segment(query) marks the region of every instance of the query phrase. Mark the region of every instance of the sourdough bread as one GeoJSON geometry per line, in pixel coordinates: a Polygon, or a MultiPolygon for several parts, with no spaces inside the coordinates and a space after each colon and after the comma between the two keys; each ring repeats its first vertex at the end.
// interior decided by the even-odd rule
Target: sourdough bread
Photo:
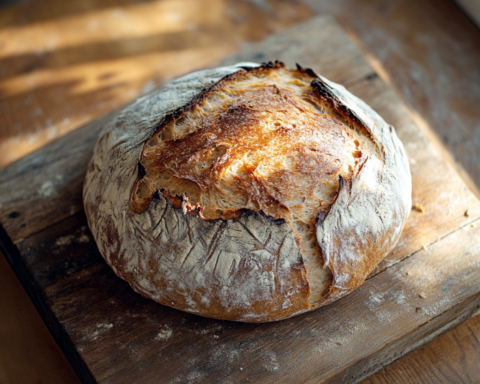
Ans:
{"type": "Polygon", "coordinates": [[[246,63],[194,73],[176,80],[122,110],[103,130],[87,172],[84,187],[84,204],[90,228],[102,254],[114,271],[138,292],[162,304],[207,317],[252,322],[274,321],[296,315],[336,300],[359,286],[397,242],[411,207],[411,179],[405,151],[393,128],[369,107],[342,87],[300,67],[289,69],[277,62],[264,64],[246,63]]]}

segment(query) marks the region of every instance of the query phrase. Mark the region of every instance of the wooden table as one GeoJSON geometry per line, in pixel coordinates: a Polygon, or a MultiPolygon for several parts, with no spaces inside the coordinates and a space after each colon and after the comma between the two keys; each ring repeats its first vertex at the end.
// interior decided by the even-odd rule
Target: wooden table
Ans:
{"type": "MultiPolygon", "coordinates": [[[[138,63],[147,63],[147,69],[141,69],[146,72],[142,72],[138,77],[134,77],[133,80],[126,75],[132,72],[132,68],[135,68],[134,64],[130,63],[129,65],[125,62],[124,57],[132,54],[133,49],[133,54],[138,53],[138,45],[136,48],[134,43],[141,46],[145,43],[148,47],[148,39],[138,40],[134,41],[122,41],[121,45],[117,45],[119,46],[126,45],[127,54],[121,57],[114,57],[112,58],[120,62],[120,66],[116,68],[118,68],[118,72],[114,75],[109,74],[104,68],[111,68],[112,62],[108,63],[103,66],[102,65],[91,66],[86,69],[82,67],[87,60],[86,55],[91,54],[90,58],[91,57],[100,57],[100,59],[107,57],[111,59],[112,52],[115,52],[114,48],[111,52],[106,53],[102,51],[102,45],[92,45],[96,49],[90,50],[92,48],[85,48],[82,55],[74,53],[78,49],[69,49],[57,50],[60,51],[58,54],[56,49],[50,49],[50,51],[47,50],[47,59],[43,59],[35,62],[35,58],[34,55],[22,55],[12,56],[16,58],[16,61],[10,58],[6,61],[2,61],[2,64],[7,63],[9,66],[6,68],[15,68],[15,64],[23,64],[32,60],[39,68],[35,67],[35,65],[28,70],[28,66],[22,67],[20,71],[20,75],[14,76],[12,81],[9,80],[8,81],[0,83],[12,87],[7,89],[5,92],[5,99],[4,110],[9,112],[2,115],[9,119],[7,126],[11,128],[11,123],[17,124],[14,122],[21,121],[25,121],[23,116],[28,117],[24,110],[22,115],[22,110],[18,108],[12,108],[13,104],[18,106],[18,100],[23,100],[24,109],[28,109],[32,104],[34,107],[46,105],[47,106],[42,109],[41,115],[37,109],[33,109],[32,115],[37,116],[40,120],[39,116],[43,116],[45,112],[44,108],[47,110],[46,116],[54,116],[55,113],[63,113],[63,111],[58,112],[58,107],[56,110],[54,105],[58,105],[60,101],[64,102],[66,99],[66,105],[70,104],[70,100],[72,100],[75,107],[75,111],[80,113],[85,120],[82,121],[88,120],[97,114],[102,112],[138,94],[141,90],[142,87],[146,91],[154,85],[152,84],[148,85],[148,78],[152,76],[152,72],[155,72],[155,75],[161,74],[161,70],[165,69],[166,72],[179,73],[183,71],[187,71],[192,68],[195,68],[196,65],[200,66],[215,58],[212,50],[209,50],[204,47],[200,49],[197,56],[190,56],[186,55],[187,60],[183,62],[183,67],[180,65],[174,65],[170,67],[161,65],[163,67],[154,66],[148,67],[148,63],[152,63],[156,60],[146,61],[143,59],[147,56],[143,55],[139,58],[142,60],[138,63]],[[60,80],[60,84],[66,79],[61,76],[67,76],[71,73],[72,78],[82,79],[82,81],[75,80],[66,82],[66,87],[64,87],[65,91],[59,93],[54,91],[63,88],[54,87],[46,92],[42,93],[45,89],[41,86],[30,89],[30,93],[20,93],[9,94],[8,89],[15,90],[17,86],[22,90],[22,81],[27,83],[32,80],[31,76],[26,76],[22,77],[21,73],[31,73],[35,73],[34,80],[38,78],[43,79],[46,83],[51,82],[54,80],[60,80]],[[109,93],[105,100],[109,101],[112,104],[103,105],[106,109],[92,112],[91,105],[96,103],[88,103],[93,100],[98,101],[95,97],[99,95],[100,99],[105,96],[105,93],[109,93]],[[88,91],[88,87],[82,89],[81,87],[76,89],[74,86],[75,84],[79,85],[85,85],[85,83],[93,89],[96,87],[101,87],[100,92],[90,93],[88,91]],[[118,87],[109,88],[113,84],[117,84],[119,80],[116,76],[123,72],[127,73],[122,75],[128,80],[122,84],[121,80],[118,87]],[[122,90],[125,91],[129,86],[133,87],[130,89],[135,89],[135,84],[137,84],[137,93],[131,92],[129,93],[121,92],[122,90]],[[97,73],[97,75],[90,77],[85,77],[85,73],[97,73]],[[66,75],[62,75],[61,71],[59,70],[63,68],[66,75]],[[45,70],[45,66],[47,70],[51,68],[50,75],[45,70]],[[198,60],[203,55],[205,61],[198,60]],[[15,98],[19,95],[25,99],[15,98]],[[188,59],[195,57],[197,60],[188,59]],[[102,81],[105,85],[102,89],[102,81]],[[35,77],[38,73],[40,72],[39,76],[35,77]],[[39,96],[34,96],[39,92],[39,96]],[[27,98],[31,95],[32,99],[27,98]],[[74,103],[76,102],[80,103],[77,105],[74,103]],[[102,92],[106,90],[109,92],[102,92]],[[51,51],[54,53],[48,53],[51,51]],[[13,102],[17,102],[16,104],[13,102]]],[[[235,26],[235,18],[237,18],[237,26],[231,27],[233,26],[228,27],[227,23],[220,23],[221,27],[218,29],[209,30],[208,28],[201,31],[202,32],[211,39],[213,39],[213,36],[221,31],[225,32],[240,32],[244,34],[239,39],[238,35],[234,36],[226,34],[225,35],[232,39],[228,40],[225,45],[219,49],[222,53],[230,51],[233,51],[242,39],[248,40],[261,38],[276,28],[278,29],[283,27],[289,23],[299,21],[305,18],[309,15],[308,9],[301,5],[282,2],[273,7],[266,6],[266,8],[260,10],[260,13],[257,13],[255,18],[249,17],[252,13],[252,6],[246,3],[241,3],[240,2],[241,6],[230,4],[228,9],[236,9],[237,12],[233,18],[233,15],[230,21],[235,26]],[[272,24],[262,22],[262,15],[272,14],[274,11],[278,12],[273,19],[268,19],[272,24]],[[289,15],[287,17],[283,16],[282,11],[289,15]],[[250,33],[251,30],[257,31],[257,33],[250,33]],[[242,15],[244,19],[242,25],[242,15]],[[292,14],[292,10],[294,11],[292,14]]],[[[393,27],[396,24],[389,25],[387,21],[379,20],[379,18],[375,19],[375,12],[379,12],[383,13],[386,20],[389,18],[396,17],[401,20],[409,20],[408,17],[412,17],[412,13],[408,13],[413,11],[410,7],[410,9],[404,5],[400,6],[397,3],[393,2],[385,6],[375,5],[367,11],[365,7],[363,8],[363,12],[350,12],[347,16],[347,14],[342,15],[341,11],[339,11],[340,7],[333,9],[329,9],[330,12],[335,12],[340,18],[344,26],[345,25],[350,26],[350,30],[353,30],[355,33],[355,27],[357,30],[357,35],[360,36],[360,44],[362,44],[362,38],[364,38],[367,44],[362,45],[365,49],[365,47],[369,48],[374,51],[373,54],[375,54],[375,50],[384,45],[378,43],[378,41],[375,41],[375,37],[380,38],[377,31],[377,35],[368,28],[364,29],[366,30],[361,29],[362,24],[371,26],[375,25],[369,21],[373,18],[379,22],[382,21],[383,30],[392,33],[393,35],[397,34],[397,39],[400,41],[399,44],[401,47],[404,43],[403,49],[405,49],[405,42],[402,38],[402,36],[405,38],[405,36],[393,27]],[[370,35],[366,34],[364,30],[369,31],[370,35]],[[389,16],[389,12],[394,15],[389,16]],[[357,24],[353,23],[354,20],[357,24]],[[349,19],[350,16],[352,19],[349,19]],[[400,8],[400,12],[398,11],[400,8]],[[352,17],[353,15],[356,17],[352,17]]],[[[418,357],[412,357],[412,359],[407,361],[402,366],[400,363],[401,361],[407,359],[405,358],[394,364],[400,368],[396,368],[398,369],[390,368],[378,373],[374,376],[372,380],[381,380],[382,376],[385,380],[387,377],[390,381],[394,377],[397,381],[401,381],[403,375],[398,372],[406,372],[405,367],[416,367],[414,375],[419,378],[424,377],[433,377],[427,375],[432,374],[431,371],[435,372],[434,363],[433,366],[431,361],[427,364],[420,362],[419,361],[418,357]],[[422,372],[422,366],[424,369],[422,372]]],[[[462,15],[454,8],[452,9],[446,2],[441,4],[433,9],[430,3],[426,2],[426,3],[421,5],[427,8],[420,7],[420,12],[417,8],[415,12],[419,12],[421,15],[422,9],[425,13],[425,9],[432,11],[433,15],[437,15],[438,17],[438,12],[448,12],[451,16],[453,13],[453,20],[465,21],[462,15]]],[[[48,24],[49,20],[52,21],[52,17],[55,17],[59,15],[65,15],[69,10],[64,8],[64,10],[61,5],[55,8],[58,15],[47,14],[49,13],[45,11],[36,13],[32,11],[31,18],[37,21],[38,24],[46,23],[48,24]]],[[[465,364],[465,358],[458,360],[452,360],[451,356],[447,360],[442,363],[445,364],[450,364],[457,372],[461,372],[465,373],[465,368],[472,367],[474,366],[468,364],[471,359],[472,355],[470,355],[470,360],[469,360],[468,356],[466,360],[467,364],[462,366],[462,359],[465,364]]],[[[381,74],[384,78],[389,79],[395,78],[395,72],[398,76],[398,72],[393,71],[392,68],[385,69],[385,64],[380,61],[380,65],[377,65],[376,68],[377,72],[381,74]],[[388,72],[389,69],[391,72],[388,72]]],[[[52,129],[48,130],[47,128],[46,132],[50,132],[50,138],[49,139],[48,134],[45,136],[32,136],[37,140],[33,140],[33,145],[42,145],[43,141],[38,139],[44,137],[46,141],[52,139],[57,133],[62,134],[63,130],[57,128],[56,132],[52,129]],[[51,132],[55,132],[53,134],[51,132]]],[[[465,36],[462,36],[466,45],[471,44],[475,47],[475,34],[471,34],[474,36],[473,38],[467,33],[472,32],[471,28],[467,22],[465,29],[460,29],[461,33],[465,33],[465,36]]],[[[66,130],[72,128],[68,125],[71,123],[73,128],[77,123],[77,125],[83,120],[74,120],[66,121],[62,116],[59,118],[55,116],[55,121],[63,121],[66,130]]],[[[441,54],[449,51],[453,47],[448,46],[442,50],[442,44],[440,44],[434,40],[429,41],[437,50],[441,54]],[[441,49],[437,49],[439,45],[441,49]]],[[[463,63],[446,63],[449,65],[454,67],[463,65],[468,67],[468,65],[475,65],[475,50],[472,54],[473,57],[466,61],[467,64],[463,63]]],[[[478,323],[476,323],[472,320],[467,323],[467,327],[461,335],[468,334],[470,329],[478,330],[478,323]],[[473,326],[477,324],[477,329],[473,326]]],[[[217,13],[213,12],[214,16],[211,17],[215,18],[219,18],[226,9],[221,9],[221,7],[224,4],[220,2],[212,2],[212,6],[220,6],[220,8],[220,9],[217,13]]],[[[427,119],[431,117],[438,117],[435,113],[435,107],[431,110],[426,107],[426,111],[422,111],[422,116],[427,117],[427,119]]],[[[97,14],[91,15],[88,17],[84,17],[83,22],[94,20],[93,16],[100,17],[100,20],[105,20],[101,18],[106,16],[104,14],[100,13],[105,11],[105,9],[98,10],[100,16],[97,14]]],[[[426,26],[430,28],[430,33],[437,33],[439,29],[437,23],[436,25],[434,16],[431,23],[426,26]],[[436,31],[435,26],[437,29],[436,31]]],[[[21,21],[21,17],[19,16],[15,20],[15,10],[14,8],[10,15],[6,15],[11,17],[9,21],[7,17],[7,22],[14,23],[18,23],[21,21]]],[[[431,359],[438,356],[439,353],[435,354],[435,349],[431,350],[425,348],[423,354],[427,353],[427,357],[431,359]]],[[[67,23],[63,25],[68,25],[68,21],[73,21],[71,20],[77,17],[72,16],[83,10],[77,8],[72,12],[70,9],[70,18],[65,20],[67,23]]],[[[191,13],[191,18],[198,17],[203,17],[204,13],[202,13],[200,9],[195,9],[191,13]]],[[[468,91],[463,93],[467,100],[475,96],[475,89],[471,90],[466,89],[468,91]]],[[[462,81],[467,81],[469,75],[471,76],[475,75],[475,71],[470,71],[464,76],[458,78],[462,81]],[[465,78],[467,80],[461,80],[465,78]]],[[[7,33],[11,33],[16,32],[16,34],[6,35],[11,41],[14,35],[20,37],[23,35],[18,35],[19,30],[13,31],[8,31],[7,29],[7,33]]],[[[142,15],[141,10],[139,11],[134,6],[132,9],[128,10],[127,15],[131,15],[138,11],[140,15],[142,15]]],[[[152,42],[150,48],[152,52],[156,52],[162,48],[157,45],[152,45],[152,42]]],[[[467,342],[467,345],[475,345],[474,341],[469,343],[463,337],[460,343],[463,347],[467,342]]],[[[422,92],[409,95],[414,98],[417,97],[426,99],[425,95],[422,96],[422,92]]],[[[427,94],[428,97],[441,98],[441,92],[431,94],[427,94]]],[[[190,40],[193,34],[185,37],[185,40],[180,39],[181,42],[186,42],[184,44],[190,40]]],[[[445,377],[449,377],[442,368],[436,372],[442,372],[441,374],[445,377]]],[[[404,69],[405,71],[405,66],[403,67],[397,64],[397,67],[393,69],[397,69],[397,71],[404,69]]],[[[162,63],[168,62],[168,56],[162,56],[163,60],[162,63]]],[[[413,80],[406,78],[406,83],[411,86],[413,80]]],[[[206,19],[205,24],[211,23],[212,19],[206,19]]],[[[388,50],[386,48],[387,52],[386,56],[383,56],[383,60],[385,60],[385,57],[389,58],[388,50]]],[[[323,5],[321,3],[317,3],[313,6],[320,7],[323,5]]],[[[439,60],[439,64],[437,63],[442,70],[442,60],[439,60]]],[[[454,83],[450,86],[452,86],[454,90],[458,84],[454,83]]],[[[16,127],[12,128],[22,131],[22,127],[16,127]]],[[[75,42],[70,41],[65,44],[67,45],[70,44],[75,44],[75,42]]],[[[122,15],[114,12],[116,18],[122,15]]],[[[174,38],[178,38],[182,34],[176,34],[174,38]]],[[[5,70],[2,72],[0,70],[0,73],[9,74],[5,70]]],[[[357,7],[361,11],[362,9],[361,4],[357,7]]],[[[31,127],[31,124],[24,124],[28,127],[31,127]]],[[[106,60],[100,60],[99,63],[100,64],[106,60]]],[[[47,117],[46,119],[50,118],[53,122],[53,117],[47,117]]],[[[416,351],[412,354],[418,354],[420,352],[416,351]]],[[[398,55],[398,50],[393,52],[398,55]]],[[[164,78],[160,78],[156,81],[160,81],[164,78]]],[[[28,142],[28,133],[27,135],[27,139],[24,140],[28,142]]],[[[438,340],[433,342],[439,344],[438,340]]],[[[216,46],[212,49],[216,49],[219,47],[216,46]]],[[[142,52],[145,53],[145,49],[143,48],[142,52]]],[[[105,30],[100,27],[100,31],[105,30]]],[[[408,73],[408,65],[406,65],[407,71],[408,73]]],[[[349,5],[353,7],[355,5],[351,4],[349,5]]],[[[100,25],[102,24],[102,21],[99,21],[100,25]]],[[[408,38],[405,39],[408,44],[408,38]]],[[[393,84],[396,84],[395,81],[392,81],[393,84]]],[[[475,372],[473,369],[469,372],[475,372]]],[[[207,45],[206,43],[206,47],[212,48],[207,45]]],[[[382,56],[383,55],[379,55],[381,60],[382,56]]],[[[463,326],[458,328],[458,329],[462,329],[463,326]]],[[[145,14],[145,10],[143,10],[143,14],[145,14]]],[[[22,15],[19,11],[18,15],[22,15]]],[[[82,16],[81,12],[78,16],[82,16]]],[[[41,54],[37,56],[45,56],[41,54]]],[[[46,124],[49,120],[45,120],[46,124]]],[[[137,32],[141,35],[142,32],[137,32]]],[[[220,52],[217,57],[220,57],[220,52]]],[[[409,65],[413,64],[410,61],[409,65]]],[[[46,10],[48,8],[41,8],[46,10]]],[[[226,41],[229,39],[225,37],[226,41]]],[[[375,60],[373,62],[378,64],[375,60]]],[[[27,128],[24,129],[28,132],[27,128]]],[[[5,16],[5,13],[1,14],[5,16]]],[[[174,15],[172,19],[175,19],[174,15]]],[[[122,23],[119,20],[118,23],[122,23]]],[[[104,45],[103,48],[107,48],[104,45]]],[[[390,57],[392,54],[390,51],[390,57]]],[[[408,85],[406,90],[408,91],[408,85]]],[[[405,89],[403,89],[404,93],[405,93],[405,89]]],[[[470,111],[473,113],[476,111],[470,111]]],[[[466,135],[468,137],[468,131],[466,135]]],[[[81,49],[79,52],[82,53],[81,49]]],[[[92,25],[95,26],[95,23],[92,25]]],[[[35,24],[32,26],[35,27],[35,24]]],[[[399,50],[402,51],[402,48],[399,50]]],[[[27,18],[29,17],[27,14],[27,18]]],[[[418,78],[416,81],[418,82],[418,78]]],[[[403,90],[399,88],[401,91],[403,90]]]]}

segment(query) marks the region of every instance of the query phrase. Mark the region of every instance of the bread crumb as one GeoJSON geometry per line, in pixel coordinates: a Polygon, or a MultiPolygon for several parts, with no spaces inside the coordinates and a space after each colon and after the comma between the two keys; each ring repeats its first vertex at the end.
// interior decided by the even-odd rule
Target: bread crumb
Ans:
{"type": "Polygon", "coordinates": [[[409,271],[405,273],[407,274],[405,275],[410,276],[411,274],[411,272],[409,271]]]}
{"type": "Polygon", "coordinates": [[[417,313],[421,311],[421,307],[417,307],[416,310],[417,313]]]}
{"type": "Polygon", "coordinates": [[[416,204],[412,207],[419,212],[424,213],[425,211],[424,207],[420,204],[416,204]]]}
{"type": "Polygon", "coordinates": [[[470,214],[469,209],[469,208],[465,211],[464,215],[467,217],[469,217],[470,214]]]}
{"type": "Polygon", "coordinates": [[[426,298],[428,296],[423,292],[422,292],[418,295],[422,298],[426,298]]]}

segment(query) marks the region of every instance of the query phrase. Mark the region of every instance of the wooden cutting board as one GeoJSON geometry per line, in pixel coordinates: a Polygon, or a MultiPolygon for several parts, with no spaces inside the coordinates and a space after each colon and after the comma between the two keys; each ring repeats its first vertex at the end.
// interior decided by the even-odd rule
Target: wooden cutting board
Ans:
{"type": "Polygon", "coordinates": [[[330,17],[317,18],[274,36],[261,43],[247,46],[241,52],[221,62],[282,60],[292,67],[296,61],[345,86],[368,103],[396,128],[409,156],[413,182],[413,202],[423,205],[425,212],[413,210],[397,247],[374,271],[364,285],[348,296],[324,308],[282,322],[263,324],[249,324],[207,319],[168,308],[141,297],[111,271],[100,255],[88,229],[82,205],[81,192],[86,166],[99,133],[108,115],[80,128],[21,160],[0,172],[0,246],[29,293],[51,331],[81,379],[87,383],[291,383],[354,382],[365,377],[473,314],[480,306],[480,204],[412,120],[407,109],[367,62],[337,23],[330,17]]]}

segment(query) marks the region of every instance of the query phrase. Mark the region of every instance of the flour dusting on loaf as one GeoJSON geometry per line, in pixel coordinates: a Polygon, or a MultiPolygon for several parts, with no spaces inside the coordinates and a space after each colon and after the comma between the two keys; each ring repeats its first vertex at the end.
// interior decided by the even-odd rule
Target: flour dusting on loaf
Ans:
{"type": "Polygon", "coordinates": [[[102,254],[118,275],[128,281],[136,291],[165,305],[209,317],[256,322],[280,320],[333,301],[359,286],[378,263],[396,245],[409,211],[411,190],[410,175],[404,149],[393,129],[365,104],[341,87],[304,68],[288,69],[279,62],[261,65],[246,63],[194,73],[174,81],[121,111],[104,130],[97,144],[84,184],[84,201],[89,225],[102,254]]]}

